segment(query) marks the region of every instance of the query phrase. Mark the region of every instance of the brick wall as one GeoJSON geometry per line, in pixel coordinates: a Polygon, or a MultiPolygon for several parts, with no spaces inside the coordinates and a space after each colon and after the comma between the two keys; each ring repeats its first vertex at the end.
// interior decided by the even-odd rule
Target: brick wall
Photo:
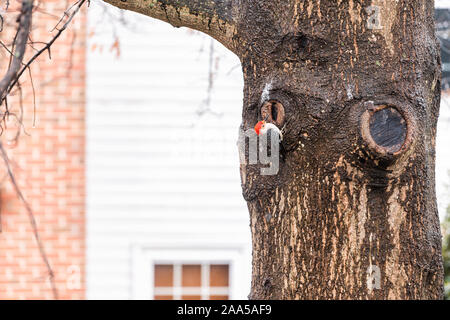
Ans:
{"type": "MultiPolygon", "coordinates": [[[[86,9],[76,16],[73,24],[57,41],[52,47],[50,61],[47,52],[31,68],[36,95],[36,113],[33,112],[33,97],[28,73],[22,77],[23,99],[23,130],[17,142],[11,141],[19,126],[16,117],[10,116],[1,139],[8,152],[18,184],[34,213],[41,238],[50,263],[54,271],[57,290],[60,299],[83,299],[85,295],[85,176],[84,150],[85,146],[85,75],[86,9]]],[[[18,199],[6,174],[3,162],[0,166],[1,218],[0,247],[0,299],[53,299],[47,269],[41,257],[25,207],[18,199]]],[[[33,29],[31,39],[35,41],[48,41],[55,32],[50,33],[66,8],[76,1],[62,1],[46,0],[40,2],[33,19],[33,29]]],[[[20,116],[19,91],[9,98],[9,110],[20,116]]],[[[6,26],[0,37],[1,41],[9,43],[14,30],[11,26],[6,26]]],[[[0,77],[4,74],[8,55],[0,47],[0,77]]],[[[13,23],[15,12],[12,6],[6,14],[7,22],[13,23]]],[[[28,56],[34,51],[29,46],[28,56]]],[[[35,43],[36,49],[42,45],[35,43]]],[[[4,3],[0,0],[2,10],[4,3]]]]}

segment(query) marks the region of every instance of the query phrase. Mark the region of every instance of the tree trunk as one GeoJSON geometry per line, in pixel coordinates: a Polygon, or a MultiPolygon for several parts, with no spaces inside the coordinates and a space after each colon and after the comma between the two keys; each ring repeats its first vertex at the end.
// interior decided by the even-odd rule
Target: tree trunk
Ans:
{"type": "Polygon", "coordinates": [[[242,130],[250,129],[263,117],[283,127],[282,155],[277,175],[261,175],[261,164],[241,164],[243,194],[249,206],[253,243],[253,270],[251,299],[441,299],[443,295],[443,271],[441,253],[441,236],[435,196],[434,175],[435,137],[440,98],[440,68],[439,49],[434,32],[434,1],[412,0],[376,0],[368,1],[340,0],[235,0],[133,1],[107,0],[112,4],[146,14],[179,26],[186,25],[212,35],[241,58],[245,82],[242,130]]]}

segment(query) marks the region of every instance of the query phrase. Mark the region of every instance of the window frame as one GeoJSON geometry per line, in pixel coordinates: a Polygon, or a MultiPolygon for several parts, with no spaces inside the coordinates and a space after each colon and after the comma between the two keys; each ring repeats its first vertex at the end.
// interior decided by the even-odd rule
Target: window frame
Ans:
{"type": "Polygon", "coordinates": [[[202,245],[178,244],[159,246],[153,245],[137,244],[132,246],[132,298],[142,300],[154,300],[154,264],[199,264],[203,266],[205,264],[229,264],[229,293],[228,295],[230,300],[243,299],[247,299],[250,289],[250,280],[247,274],[240,271],[251,267],[248,260],[248,250],[247,245],[243,244],[239,245],[226,245],[222,244],[202,245]]]}

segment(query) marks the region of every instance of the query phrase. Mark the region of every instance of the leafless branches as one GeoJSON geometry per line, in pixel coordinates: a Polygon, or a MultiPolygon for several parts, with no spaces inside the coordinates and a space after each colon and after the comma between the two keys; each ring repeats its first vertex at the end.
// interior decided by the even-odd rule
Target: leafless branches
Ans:
{"type": "Polygon", "coordinates": [[[14,46],[15,48],[12,55],[12,61],[5,76],[0,81],[0,102],[3,102],[12,87],[11,84],[16,82],[18,77],[20,77],[19,72],[21,71],[21,67],[25,52],[26,47],[31,25],[32,12],[33,8],[33,0],[23,0],[21,12],[18,19],[19,23],[18,29],[15,37],[14,46]]]}
{"type": "Polygon", "coordinates": [[[219,57],[215,58],[214,41],[213,39],[210,39],[209,62],[208,81],[207,94],[200,107],[196,112],[198,116],[202,116],[208,113],[212,114],[221,117],[223,113],[215,111],[211,109],[211,102],[214,86],[214,82],[217,72],[219,61],[219,57]]]}
{"type": "Polygon", "coordinates": [[[30,205],[26,200],[21,191],[17,183],[14,175],[10,165],[10,161],[1,141],[0,144],[0,153],[5,165],[9,177],[15,191],[18,197],[25,207],[28,215],[33,232],[36,241],[43,261],[48,271],[50,283],[52,288],[53,294],[55,299],[57,299],[58,295],[54,279],[54,273],[52,269],[48,259],[41,239],[39,235],[35,218],[30,205]]]}
{"type": "MultiPolygon", "coordinates": [[[[27,62],[22,65],[22,68],[18,69],[15,73],[15,77],[11,77],[5,80],[5,87],[0,86],[0,103],[2,103],[6,97],[18,82],[22,75],[41,54],[47,51],[51,60],[51,47],[54,43],[66,29],[71,22],[74,17],[86,1],[87,0],[79,0],[65,11],[63,16],[58,22],[54,28],[57,32],[49,42],[45,43],[45,45],[32,56],[27,62]]],[[[19,66],[23,59],[23,54],[22,54],[19,66]]],[[[28,32],[26,35],[25,44],[28,37],[28,32]]],[[[30,0],[23,0],[26,1],[32,1],[30,0]]],[[[20,32],[20,25],[19,30],[20,32]]]]}
{"type": "MultiPolygon", "coordinates": [[[[49,42],[33,42],[30,37],[31,23],[32,17],[35,7],[33,7],[33,0],[22,0],[20,12],[17,19],[18,25],[17,30],[11,44],[11,49],[0,40],[0,49],[6,50],[10,57],[8,68],[4,76],[0,81],[0,107],[4,106],[4,111],[0,109],[0,136],[3,132],[3,123],[6,127],[6,120],[11,116],[17,119],[21,129],[22,125],[22,87],[19,81],[24,72],[28,69],[33,95],[33,100],[35,101],[35,91],[30,67],[35,60],[44,52],[48,52],[50,60],[51,58],[51,47],[54,43],[67,28],[84,3],[89,2],[89,0],[79,0],[67,9],[52,31],[57,31],[49,42]],[[17,91],[19,94],[19,101],[20,113],[18,115],[10,111],[8,105],[8,95],[17,91]],[[27,45],[29,45],[35,52],[28,61],[24,62],[27,45]],[[39,49],[35,49],[34,44],[39,44],[44,45],[39,49]]],[[[25,208],[43,261],[47,269],[53,293],[55,299],[58,299],[58,295],[54,278],[54,274],[44,249],[43,243],[40,237],[34,215],[30,205],[26,200],[16,180],[10,164],[10,161],[2,143],[0,140],[0,155],[5,165],[7,173],[15,192],[25,208]]],[[[4,28],[4,17],[0,11],[0,33],[4,28]]],[[[4,11],[8,9],[9,1],[6,2],[4,11]]],[[[17,140],[20,132],[20,128],[14,139],[17,140]]]]}

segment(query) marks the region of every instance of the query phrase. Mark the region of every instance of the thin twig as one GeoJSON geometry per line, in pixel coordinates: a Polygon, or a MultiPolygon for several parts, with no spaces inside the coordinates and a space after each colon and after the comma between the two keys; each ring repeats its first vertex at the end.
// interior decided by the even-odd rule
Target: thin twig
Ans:
{"type": "Polygon", "coordinates": [[[40,238],[35,218],[31,208],[29,204],[23,195],[18,185],[10,165],[10,161],[1,141],[0,144],[0,152],[6,167],[8,175],[16,193],[19,198],[25,207],[27,212],[34,235],[36,241],[42,258],[47,268],[49,276],[49,279],[55,299],[58,299],[58,293],[57,291],[54,277],[54,273],[48,260],[41,238],[40,238]]]}
{"type": "Polygon", "coordinates": [[[75,7],[70,15],[62,27],[57,29],[59,31],[55,35],[46,45],[33,55],[17,74],[17,75],[10,83],[5,95],[0,95],[2,101],[4,100],[4,96],[8,94],[17,83],[19,79],[27,68],[44,52],[48,51],[50,55],[50,48],[68,26],[76,14],[87,0],[80,0],[75,3],[75,7]]]}
{"type": "Polygon", "coordinates": [[[32,127],[35,128],[36,126],[36,94],[33,80],[32,75],[31,68],[32,67],[28,66],[29,75],[32,89],[33,99],[33,118],[32,127]]]}
{"type": "MultiPolygon", "coordinates": [[[[19,119],[15,114],[10,113],[8,107],[8,96],[15,86],[20,91],[20,98],[22,95],[22,91],[19,80],[24,72],[28,69],[33,92],[34,108],[33,127],[35,124],[35,114],[36,110],[35,95],[35,91],[30,66],[43,52],[48,51],[51,60],[50,48],[68,26],[74,17],[86,0],[79,0],[70,8],[65,13],[63,17],[56,26],[58,31],[50,41],[46,43],[44,47],[39,50],[29,59],[27,63],[23,63],[25,51],[29,39],[33,45],[33,42],[29,35],[31,27],[31,18],[33,11],[33,0],[23,0],[21,12],[19,16],[19,25],[12,44],[12,48],[10,51],[2,42],[1,44],[10,54],[10,60],[7,73],[0,82],[0,104],[5,104],[5,111],[3,114],[3,121],[5,128],[0,126],[2,132],[6,127],[7,118],[11,115],[21,122],[22,112],[19,119]],[[65,16],[67,19],[62,27],[58,28],[59,25],[63,20],[65,16]],[[72,7],[73,9],[70,15],[68,13],[72,7]]],[[[55,299],[58,299],[58,293],[56,287],[54,273],[48,259],[41,239],[38,230],[35,218],[31,208],[21,191],[18,185],[10,165],[10,161],[1,141],[0,142],[0,152],[6,167],[9,178],[18,197],[26,209],[34,235],[36,241],[43,261],[47,269],[50,283],[53,293],[55,299]]]]}

